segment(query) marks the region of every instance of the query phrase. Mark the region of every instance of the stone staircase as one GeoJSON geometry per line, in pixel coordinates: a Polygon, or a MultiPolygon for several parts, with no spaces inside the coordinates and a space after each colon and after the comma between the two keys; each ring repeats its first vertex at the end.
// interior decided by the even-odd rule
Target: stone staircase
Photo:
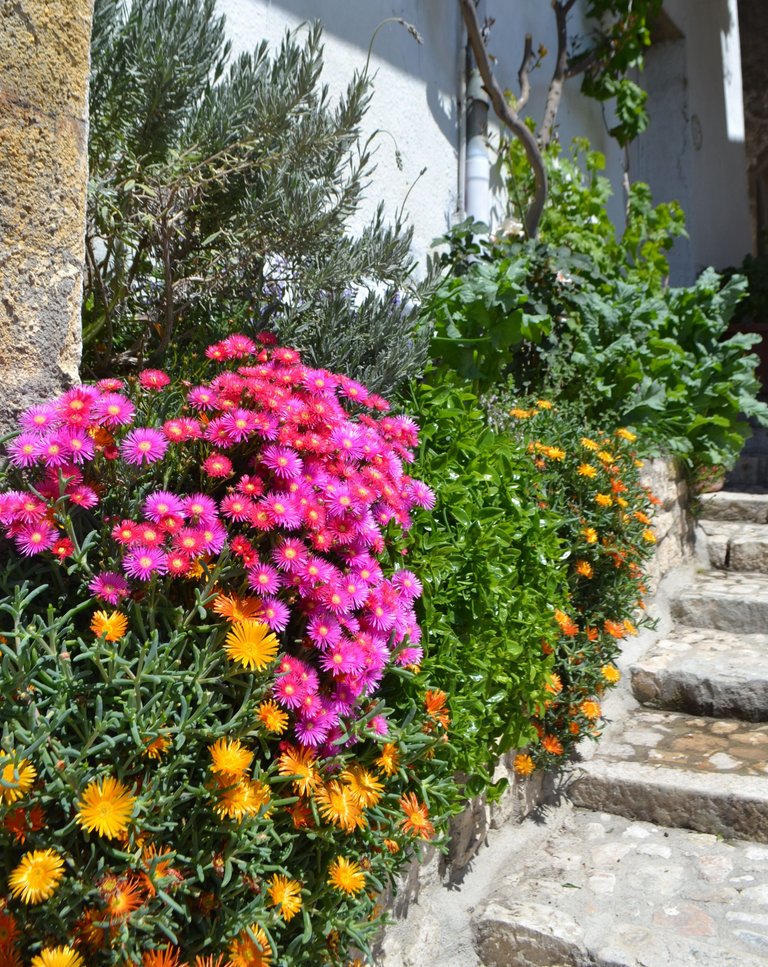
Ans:
{"type": "Polygon", "coordinates": [[[455,895],[420,899],[421,917],[413,920],[416,937],[385,958],[386,967],[410,967],[429,962],[426,951],[437,942],[443,967],[745,967],[768,964],[768,495],[720,493],[703,498],[697,529],[697,552],[701,569],[669,598],[671,628],[634,661],[629,676],[633,697],[625,697],[625,711],[607,729],[591,758],[579,764],[556,806],[537,818],[497,834],[455,895]]]}

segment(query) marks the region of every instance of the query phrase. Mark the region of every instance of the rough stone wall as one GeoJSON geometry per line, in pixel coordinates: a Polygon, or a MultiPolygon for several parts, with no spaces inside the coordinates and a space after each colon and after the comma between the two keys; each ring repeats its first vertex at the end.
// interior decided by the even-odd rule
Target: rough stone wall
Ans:
{"type": "Polygon", "coordinates": [[[80,326],[87,171],[87,90],[93,0],[1,0],[0,5],[0,241],[0,432],[9,426],[15,413],[77,381],[81,347],[80,326]]]}
{"type": "Polygon", "coordinates": [[[657,541],[654,555],[648,566],[651,593],[655,590],[661,580],[669,571],[692,561],[694,554],[693,520],[689,511],[689,505],[691,497],[683,468],[676,460],[657,458],[646,462],[641,474],[641,481],[659,501],[653,521],[653,530],[657,541]]]}
{"type": "Polygon", "coordinates": [[[768,4],[763,0],[739,0],[738,7],[739,15],[748,171],[750,176],[750,191],[754,217],[758,228],[765,228],[768,224],[768,201],[765,197],[765,183],[768,176],[768,60],[765,55],[768,32],[768,4]]]}

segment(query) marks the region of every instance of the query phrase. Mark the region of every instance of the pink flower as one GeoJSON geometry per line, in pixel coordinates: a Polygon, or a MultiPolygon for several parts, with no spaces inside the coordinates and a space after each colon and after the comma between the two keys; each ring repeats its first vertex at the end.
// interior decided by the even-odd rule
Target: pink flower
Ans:
{"type": "Polygon", "coordinates": [[[283,584],[283,579],[279,572],[268,564],[259,563],[248,569],[248,580],[249,586],[261,594],[271,596],[275,594],[283,584]]]}
{"type": "Polygon", "coordinates": [[[99,422],[110,428],[130,424],[135,414],[135,408],[132,402],[126,397],[117,393],[107,393],[96,400],[93,407],[93,415],[99,422]]]}
{"type": "Polygon", "coordinates": [[[75,484],[68,486],[66,491],[72,503],[85,509],[89,509],[97,505],[99,501],[98,496],[95,490],[89,486],[84,484],[75,484]]]}
{"type": "Polygon", "coordinates": [[[149,495],[145,500],[143,506],[143,512],[145,516],[156,523],[160,523],[165,516],[169,515],[182,515],[184,508],[182,500],[174,494],[166,491],[156,491],[149,495]]]}
{"type": "Polygon", "coordinates": [[[76,464],[81,464],[94,458],[94,443],[92,438],[83,430],[74,427],[64,431],[64,442],[71,460],[76,464]]]}
{"type": "Polygon", "coordinates": [[[68,462],[70,456],[67,445],[65,434],[62,430],[54,430],[39,439],[37,455],[44,463],[46,467],[60,467],[64,465],[68,462]]]}
{"type": "Polygon", "coordinates": [[[283,571],[289,573],[295,573],[299,571],[306,560],[307,552],[303,543],[299,540],[290,538],[286,538],[277,545],[272,554],[272,559],[278,568],[283,571]]]}
{"type": "Polygon", "coordinates": [[[60,424],[61,421],[58,415],[55,403],[51,402],[36,405],[29,408],[21,415],[20,422],[23,429],[30,431],[34,431],[41,432],[52,428],[60,424]]]}
{"type": "Polygon", "coordinates": [[[210,409],[214,408],[216,399],[215,393],[205,386],[201,386],[192,388],[187,395],[187,399],[191,406],[198,409],[210,409]]]}
{"type": "Polygon", "coordinates": [[[282,527],[288,530],[292,530],[301,526],[302,519],[299,507],[293,499],[287,494],[278,492],[269,494],[257,503],[256,507],[265,510],[272,525],[282,527]]]}
{"type": "Polygon", "coordinates": [[[187,574],[190,568],[191,560],[184,552],[172,551],[167,554],[165,561],[167,573],[172,576],[182,576],[187,574]]]}
{"type": "Polygon", "coordinates": [[[225,439],[230,443],[236,443],[245,441],[251,436],[255,429],[255,416],[252,411],[238,408],[223,417],[221,422],[225,435],[225,439]]]}
{"type": "Polygon", "coordinates": [[[122,575],[112,571],[102,571],[93,578],[89,585],[89,588],[95,596],[104,601],[113,605],[118,604],[120,600],[128,595],[128,585],[122,575]]]}
{"type": "Polygon", "coordinates": [[[283,631],[287,626],[290,619],[290,612],[288,607],[282,602],[275,598],[264,598],[262,610],[259,617],[269,626],[272,631],[283,631]]]}
{"type": "Polygon", "coordinates": [[[215,501],[207,495],[199,493],[195,493],[186,498],[184,502],[184,509],[187,516],[201,524],[209,524],[217,521],[217,507],[215,501]]]}
{"type": "Polygon", "coordinates": [[[118,392],[125,388],[125,384],[123,380],[111,377],[97,381],[96,388],[103,393],[118,392]]]}
{"type": "Polygon", "coordinates": [[[229,495],[221,500],[220,509],[223,516],[231,520],[238,521],[243,521],[249,519],[253,511],[253,502],[248,498],[240,494],[235,493],[229,495]]]}
{"type": "Polygon", "coordinates": [[[220,453],[214,453],[205,460],[202,466],[203,470],[209,477],[216,478],[225,478],[231,475],[233,471],[233,466],[229,458],[220,453]]]}
{"type": "Polygon", "coordinates": [[[7,450],[11,464],[18,467],[28,467],[33,465],[39,460],[38,451],[39,434],[35,433],[29,432],[18,436],[7,445],[7,450]]]}
{"type": "Polygon", "coordinates": [[[204,531],[199,528],[183,527],[173,536],[173,546],[178,550],[187,554],[196,555],[203,552],[207,543],[204,531]]]}
{"type": "Polygon", "coordinates": [[[137,546],[127,553],[122,562],[124,571],[131,577],[144,581],[149,580],[154,573],[163,574],[167,571],[166,557],[165,553],[157,547],[137,546]]]}
{"type": "Polygon", "coordinates": [[[248,337],[242,334],[232,334],[224,340],[221,344],[226,354],[226,358],[230,359],[246,357],[250,355],[254,355],[258,351],[255,343],[248,337]]]}
{"type": "Polygon", "coordinates": [[[14,541],[21,554],[25,556],[30,556],[38,554],[52,547],[61,533],[54,527],[43,520],[23,526],[15,535],[14,541]]]}
{"type": "Polygon", "coordinates": [[[72,426],[83,426],[87,424],[91,407],[95,398],[98,394],[94,387],[86,386],[76,386],[65,393],[59,398],[56,404],[58,415],[68,424],[72,426]]]}
{"type": "Polygon", "coordinates": [[[263,464],[281,479],[292,480],[300,477],[303,467],[303,461],[294,451],[286,447],[274,446],[268,446],[262,451],[261,460],[263,464]]]}
{"type": "Polygon", "coordinates": [[[145,369],[138,374],[138,380],[143,389],[161,390],[170,383],[170,378],[167,374],[160,370],[154,369],[145,369]]]}
{"type": "Polygon", "coordinates": [[[128,545],[138,542],[138,525],[132,521],[124,519],[121,523],[114,526],[111,531],[111,535],[119,544],[128,545]]]}
{"type": "Polygon", "coordinates": [[[120,451],[126,462],[133,465],[150,464],[162,459],[169,445],[160,431],[152,428],[136,428],[128,433],[120,445],[120,451]]]}
{"type": "Polygon", "coordinates": [[[398,569],[392,577],[392,584],[406,600],[412,600],[421,596],[422,592],[422,586],[416,575],[410,571],[403,569],[398,569]]]}

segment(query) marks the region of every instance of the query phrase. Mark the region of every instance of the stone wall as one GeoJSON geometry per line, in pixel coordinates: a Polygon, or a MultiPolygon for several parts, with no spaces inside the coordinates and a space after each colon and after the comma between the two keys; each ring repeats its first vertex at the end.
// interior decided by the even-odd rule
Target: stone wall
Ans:
{"type": "Polygon", "coordinates": [[[0,432],[8,428],[14,415],[27,405],[60,391],[77,380],[81,348],[80,331],[87,168],[87,98],[92,0],[16,0],[0,4],[0,144],[0,324],[0,432]]]}
{"type": "Polygon", "coordinates": [[[655,589],[663,577],[674,568],[692,562],[694,554],[693,519],[689,511],[690,492],[682,465],[677,461],[665,458],[657,458],[647,461],[641,475],[641,481],[652,493],[659,502],[653,522],[653,529],[657,540],[654,556],[648,567],[651,591],[655,589]]]}

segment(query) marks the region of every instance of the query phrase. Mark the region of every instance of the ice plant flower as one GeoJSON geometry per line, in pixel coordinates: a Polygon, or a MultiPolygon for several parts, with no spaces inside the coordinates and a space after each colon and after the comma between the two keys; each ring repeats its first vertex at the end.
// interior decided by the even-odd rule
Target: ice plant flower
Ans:
{"type": "Polygon", "coordinates": [[[301,895],[302,884],[298,881],[282,875],[274,873],[267,891],[271,905],[278,907],[278,912],[284,921],[289,922],[300,910],[303,902],[301,895]]]}
{"type": "Polygon", "coordinates": [[[4,756],[0,755],[0,777],[2,781],[0,788],[0,802],[10,805],[24,797],[31,789],[37,774],[35,767],[25,758],[19,759],[13,751],[8,755],[4,756]]]}
{"type": "Polygon", "coordinates": [[[104,611],[98,611],[93,614],[90,626],[93,633],[99,637],[103,636],[107,642],[112,642],[117,641],[125,635],[128,627],[128,621],[125,615],[120,612],[115,611],[108,613],[104,611]]]}
{"type": "Polygon", "coordinates": [[[357,862],[350,860],[339,854],[329,866],[328,883],[341,892],[351,895],[361,892],[365,887],[365,875],[357,862]]]}
{"type": "Polygon", "coordinates": [[[74,948],[67,946],[59,946],[55,947],[44,947],[37,955],[32,958],[31,967],[85,967],[85,962],[82,957],[74,948]]]}
{"type": "Polygon", "coordinates": [[[247,619],[235,623],[227,635],[224,648],[229,658],[251,671],[263,669],[274,660],[278,650],[279,642],[275,635],[271,633],[268,625],[255,620],[247,619]]]}
{"type": "Polygon", "coordinates": [[[26,904],[34,905],[43,902],[51,897],[61,881],[64,871],[64,861],[58,852],[52,849],[30,851],[25,854],[12,872],[8,881],[11,894],[26,904]]]}
{"type": "Polygon", "coordinates": [[[88,784],[77,807],[77,822],[83,829],[110,838],[116,838],[127,831],[136,800],[126,785],[110,775],[100,780],[95,780],[88,784]]]}
{"type": "Polygon", "coordinates": [[[272,959],[272,950],[265,932],[258,924],[253,923],[247,929],[242,931],[231,941],[228,950],[231,967],[270,967],[272,959]]]}
{"type": "Polygon", "coordinates": [[[253,753],[244,747],[238,739],[228,739],[222,738],[208,748],[212,758],[211,771],[221,777],[223,786],[229,784],[229,779],[242,777],[250,766],[253,759],[253,753]]]}
{"type": "Polygon", "coordinates": [[[435,832],[434,826],[428,817],[428,810],[426,804],[419,802],[414,793],[408,793],[401,797],[400,806],[405,814],[405,819],[401,820],[403,831],[424,839],[429,839],[433,837],[435,832]]]}
{"type": "Polygon", "coordinates": [[[138,428],[129,432],[123,439],[120,445],[120,452],[126,462],[133,465],[150,464],[162,459],[169,445],[168,441],[160,431],[152,428],[138,428]]]}

